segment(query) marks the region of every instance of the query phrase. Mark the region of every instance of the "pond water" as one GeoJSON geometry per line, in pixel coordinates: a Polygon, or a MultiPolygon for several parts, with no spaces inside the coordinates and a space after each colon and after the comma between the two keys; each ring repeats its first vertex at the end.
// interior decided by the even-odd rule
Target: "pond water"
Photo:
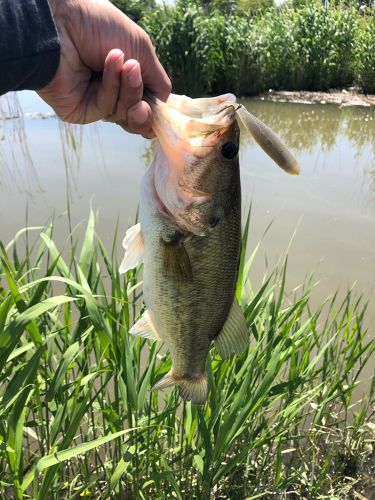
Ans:
{"type": "MultiPolygon", "coordinates": [[[[243,138],[241,150],[241,168],[244,214],[252,204],[250,251],[263,239],[252,270],[253,287],[258,287],[266,269],[271,270],[288,250],[288,285],[289,290],[302,283],[313,270],[315,279],[320,281],[315,291],[315,303],[320,303],[339,288],[343,291],[355,284],[354,290],[358,294],[363,293],[370,301],[367,324],[374,325],[375,315],[375,109],[354,107],[339,108],[332,105],[307,105],[265,102],[258,100],[243,100],[244,104],[271,127],[288,144],[300,161],[302,172],[298,178],[290,177],[276,167],[257,145],[247,137],[243,138]],[[271,226],[264,238],[263,233],[272,221],[271,226]]],[[[42,225],[66,211],[68,197],[73,225],[87,219],[90,206],[99,211],[98,232],[105,242],[111,243],[117,219],[121,235],[136,217],[140,180],[153,152],[148,140],[127,134],[114,124],[102,123],[82,127],[62,125],[53,115],[41,120],[34,112],[49,113],[50,109],[32,92],[24,92],[17,95],[24,114],[24,120],[0,120],[0,239],[6,243],[24,225],[42,225]]],[[[0,111],[8,115],[18,115],[18,102],[9,97],[0,99],[0,111]]],[[[54,238],[61,244],[68,238],[67,224],[61,223],[59,233],[54,238]]]]}

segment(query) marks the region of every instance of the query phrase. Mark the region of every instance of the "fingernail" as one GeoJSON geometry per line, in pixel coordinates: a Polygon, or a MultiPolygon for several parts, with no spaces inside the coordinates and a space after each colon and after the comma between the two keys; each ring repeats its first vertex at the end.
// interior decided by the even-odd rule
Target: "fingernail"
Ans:
{"type": "Polygon", "coordinates": [[[137,61],[131,69],[128,74],[128,81],[130,86],[134,88],[137,88],[141,86],[142,82],[141,74],[140,69],[139,63],[137,61]]]}
{"type": "Polygon", "coordinates": [[[124,54],[122,50],[120,49],[113,49],[107,54],[114,58],[116,58],[116,60],[124,58],[124,54]]]}

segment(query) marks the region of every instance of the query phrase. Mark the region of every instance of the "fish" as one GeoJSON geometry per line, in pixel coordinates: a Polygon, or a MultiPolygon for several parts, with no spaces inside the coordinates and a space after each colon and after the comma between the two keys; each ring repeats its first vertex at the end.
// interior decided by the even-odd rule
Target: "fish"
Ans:
{"type": "Polygon", "coordinates": [[[249,347],[250,335],[243,312],[235,296],[241,245],[241,192],[239,159],[240,139],[239,118],[261,147],[285,171],[294,175],[300,173],[298,163],[275,133],[240,105],[233,94],[198,99],[172,94],[166,103],[150,95],[145,96],[153,111],[153,130],[157,139],[157,151],[151,164],[143,176],[140,189],[139,223],[127,230],[123,243],[125,254],[119,272],[124,273],[143,262],[143,289],[144,313],[130,329],[130,334],[152,340],[162,341],[170,353],[172,364],[170,371],[153,386],[152,391],[177,386],[182,399],[198,405],[206,403],[208,390],[206,361],[212,342],[223,359],[244,352],[249,347]]]}

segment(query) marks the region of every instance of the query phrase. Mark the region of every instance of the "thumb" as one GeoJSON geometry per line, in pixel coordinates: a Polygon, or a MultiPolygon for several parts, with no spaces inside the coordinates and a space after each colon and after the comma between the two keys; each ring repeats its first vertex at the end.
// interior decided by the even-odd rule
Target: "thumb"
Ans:
{"type": "Polygon", "coordinates": [[[148,39],[147,44],[148,49],[145,56],[141,61],[141,70],[144,87],[151,92],[151,94],[165,102],[168,98],[172,89],[172,84],[167,74],[156,55],[155,50],[148,36],[146,35],[148,39]]]}

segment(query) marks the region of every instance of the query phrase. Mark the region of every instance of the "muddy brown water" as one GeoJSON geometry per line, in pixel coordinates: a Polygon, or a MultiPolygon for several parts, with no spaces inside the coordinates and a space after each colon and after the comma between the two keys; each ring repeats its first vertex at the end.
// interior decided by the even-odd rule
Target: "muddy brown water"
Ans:
{"type": "MultiPolygon", "coordinates": [[[[315,280],[320,282],[314,292],[314,303],[319,304],[337,289],[343,292],[354,285],[354,293],[366,295],[370,302],[367,318],[370,333],[374,338],[375,305],[375,108],[265,102],[258,100],[243,100],[244,104],[278,133],[294,152],[301,163],[303,173],[297,178],[290,177],[276,167],[251,139],[244,137],[241,148],[241,170],[244,214],[252,206],[250,252],[262,240],[251,274],[254,288],[258,287],[267,267],[270,271],[288,250],[288,286],[289,290],[302,283],[307,275],[314,271],[315,280]],[[272,221],[271,226],[263,240],[262,235],[272,221]]],[[[152,154],[149,141],[126,133],[114,124],[102,123],[82,127],[64,125],[49,114],[51,110],[32,92],[23,92],[18,95],[25,119],[0,120],[0,240],[7,242],[25,225],[43,225],[66,211],[68,195],[73,226],[87,219],[90,205],[99,212],[97,231],[104,241],[110,246],[117,219],[121,235],[136,217],[140,180],[152,154]]],[[[8,116],[18,116],[17,102],[1,97],[0,110],[8,116]]],[[[61,218],[54,238],[60,245],[68,239],[67,219],[61,218]]]]}

